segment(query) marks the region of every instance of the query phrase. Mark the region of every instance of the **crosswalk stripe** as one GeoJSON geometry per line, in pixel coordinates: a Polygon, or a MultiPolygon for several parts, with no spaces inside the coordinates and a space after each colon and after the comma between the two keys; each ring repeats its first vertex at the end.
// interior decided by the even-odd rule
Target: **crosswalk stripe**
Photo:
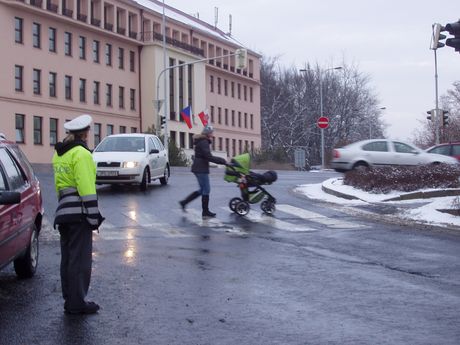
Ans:
{"type": "MultiPolygon", "coordinates": [[[[254,223],[260,223],[276,228],[280,230],[295,232],[305,232],[318,231],[316,229],[302,225],[294,224],[289,222],[283,221],[274,217],[266,215],[258,211],[251,209],[248,214],[243,217],[254,223]]],[[[224,209],[229,209],[227,208],[221,207],[224,209]]]]}
{"type": "Polygon", "coordinates": [[[189,221],[198,225],[202,227],[212,228],[213,230],[226,232],[238,235],[246,235],[247,233],[245,230],[237,226],[233,225],[226,224],[222,222],[217,218],[213,218],[203,219],[200,211],[195,209],[187,209],[187,212],[182,215],[189,221]]]}
{"type": "Polygon", "coordinates": [[[366,226],[360,224],[354,223],[339,219],[333,219],[321,214],[300,208],[285,204],[276,205],[277,210],[290,214],[294,215],[302,219],[320,223],[334,229],[354,229],[366,227],[366,226]]]}

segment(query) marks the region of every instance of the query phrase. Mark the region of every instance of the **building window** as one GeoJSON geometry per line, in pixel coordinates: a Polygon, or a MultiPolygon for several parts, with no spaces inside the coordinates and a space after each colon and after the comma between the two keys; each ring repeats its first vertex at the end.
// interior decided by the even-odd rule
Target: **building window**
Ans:
{"type": "Polygon", "coordinates": [[[214,124],[214,106],[212,106],[210,107],[211,123],[214,124]]]}
{"type": "Polygon", "coordinates": [[[23,19],[18,17],[15,17],[15,42],[18,43],[22,44],[23,42],[23,19]]]}
{"type": "Polygon", "coordinates": [[[214,92],[214,78],[211,74],[210,79],[210,92],[214,92]]]}
{"type": "Polygon", "coordinates": [[[86,102],[86,79],[80,79],[79,88],[80,102],[86,102]]]}
{"type": "Polygon", "coordinates": [[[34,116],[33,118],[34,142],[35,145],[41,145],[42,143],[42,117],[38,116],[34,116]]]}
{"type": "Polygon", "coordinates": [[[86,38],[82,36],[79,36],[79,58],[85,60],[86,58],[86,38]]]}
{"type": "Polygon", "coordinates": [[[231,85],[231,97],[234,98],[235,96],[235,84],[232,80],[231,85]]]}
{"type": "Polygon", "coordinates": [[[25,115],[21,114],[16,114],[15,117],[15,126],[16,142],[19,143],[24,143],[25,141],[25,115]]]}
{"type": "Polygon", "coordinates": [[[64,51],[66,56],[72,56],[72,34],[68,32],[65,32],[64,35],[64,51]]]}
{"type": "Polygon", "coordinates": [[[119,90],[119,107],[120,109],[124,109],[124,87],[121,87],[120,85],[119,90]]]}
{"type": "Polygon", "coordinates": [[[221,92],[221,78],[219,77],[217,77],[217,92],[220,96],[221,92]]]}
{"type": "Polygon", "coordinates": [[[99,103],[99,90],[100,82],[94,81],[93,86],[93,101],[95,105],[98,105],[99,103]]]}
{"type": "Polygon", "coordinates": [[[189,65],[188,68],[188,81],[187,79],[188,85],[188,105],[192,106],[193,100],[193,65],[189,65]]]}
{"type": "Polygon", "coordinates": [[[241,121],[242,123],[241,119],[242,121],[241,117],[241,113],[239,110],[238,115],[238,127],[241,128],[241,121]]]}
{"type": "Polygon", "coordinates": [[[93,43],[92,49],[93,53],[93,62],[98,63],[100,62],[99,57],[99,41],[94,40],[93,43]]]}
{"type": "Polygon", "coordinates": [[[130,108],[131,110],[135,110],[136,109],[135,98],[135,89],[130,89],[130,108]]]}
{"type": "Polygon", "coordinates": [[[228,125],[228,110],[229,109],[225,108],[224,113],[224,123],[227,127],[228,125]]]}
{"type": "Polygon", "coordinates": [[[241,85],[239,82],[237,85],[237,93],[238,99],[241,99],[241,85]]]}
{"type": "Polygon", "coordinates": [[[244,128],[248,128],[247,124],[248,118],[248,114],[246,113],[244,113],[244,128]]]}
{"type": "Polygon", "coordinates": [[[101,124],[99,123],[95,123],[94,126],[94,146],[96,146],[100,143],[101,139],[101,124]]]}
{"type": "Polygon", "coordinates": [[[33,47],[38,48],[42,47],[41,46],[41,25],[37,23],[33,23],[32,29],[33,37],[33,47]]]}
{"type": "Polygon", "coordinates": [[[229,138],[226,138],[225,141],[225,150],[227,154],[228,157],[230,155],[230,151],[229,138]]]}
{"type": "Polygon", "coordinates": [[[193,135],[194,135],[193,133],[189,133],[188,136],[188,147],[189,149],[193,149],[193,135]]]}
{"type": "Polygon", "coordinates": [[[106,106],[112,106],[112,84],[106,84],[106,106]]]}
{"type": "Polygon", "coordinates": [[[126,133],[126,126],[119,126],[119,133],[126,133]]]}
{"type": "MultiPolygon", "coordinates": [[[[184,107],[184,67],[182,66],[178,68],[178,90],[179,106],[179,110],[182,110],[184,107]]],[[[184,63],[183,61],[179,61],[179,64],[183,64],[184,63]]]]}
{"type": "Polygon", "coordinates": [[[218,107],[218,124],[221,124],[222,123],[221,112],[221,107],[218,107]]]}
{"type": "MultiPolygon", "coordinates": [[[[176,112],[175,91],[176,87],[175,82],[175,72],[174,68],[171,68],[169,72],[169,105],[170,115],[169,119],[173,121],[177,120],[176,119],[176,112]]],[[[175,60],[171,58],[169,60],[169,65],[170,67],[175,65],[175,60]]],[[[179,120],[183,119],[179,115],[179,120]]],[[[180,107],[179,111],[183,109],[181,108],[180,107]]]]}
{"type": "Polygon", "coordinates": [[[225,78],[224,80],[224,95],[227,96],[228,96],[228,82],[225,78]]]}
{"type": "Polygon", "coordinates": [[[245,84],[243,87],[243,97],[244,101],[247,101],[247,87],[245,84]]]}
{"type": "Polygon", "coordinates": [[[110,135],[112,135],[114,132],[114,126],[112,124],[108,124],[107,127],[107,136],[110,135]]]}
{"type": "Polygon", "coordinates": [[[233,109],[231,112],[231,125],[234,126],[235,126],[235,112],[233,109]]]}
{"type": "Polygon", "coordinates": [[[219,151],[222,151],[223,149],[223,139],[224,138],[220,137],[219,136],[218,141],[219,142],[218,147],[219,151]]]}
{"type": "Polygon", "coordinates": [[[72,77],[67,75],[65,77],[65,97],[67,100],[71,100],[72,98],[72,77]]]}
{"type": "Polygon", "coordinates": [[[37,69],[33,69],[33,93],[36,95],[40,95],[41,93],[41,70],[37,69]]]}
{"type": "Polygon", "coordinates": [[[253,100],[253,89],[251,86],[249,89],[249,95],[250,101],[252,104],[253,100]]]}
{"type": "Polygon", "coordinates": [[[185,148],[185,133],[183,132],[179,132],[179,144],[181,149],[185,148]]]}
{"type": "Polygon", "coordinates": [[[119,69],[124,69],[124,50],[123,48],[119,48],[118,51],[118,59],[119,69]]]}
{"type": "Polygon", "coordinates": [[[23,91],[23,66],[15,65],[15,91],[23,91]]]}
{"type": "Polygon", "coordinates": [[[131,133],[137,133],[137,128],[135,127],[131,127],[131,133]]]}
{"type": "Polygon", "coordinates": [[[130,51],[130,70],[131,72],[135,72],[135,53],[134,51],[130,51]]]}
{"type": "Polygon", "coordinates": [[[56,52],[56,29],[51,27],[49,29],[49,51],[52,52],[56,52]]]}
{"type": "Polygon", "coordinates": [[[105,49],[105,62],[107,66],[111,66],[112,64],[112,45],[110,44],[106,44],[105,49]]]}
{"type": "Polygon", "coordinates": [[[253,116],[254,118],[253,114],[250,114],[250,129],[253,129],[253,116]]]}
{"type": "Polygon", "coordinates": [[[56,90],[57,74],[54,72],[49,72],[49,96],[52,97],[56,97],[56,90]]]}
{"type": "Polygon", "coordinates": [[[54,118],[50,118],[50,124],[49,122],[50,128],[50,145],[54,145],[57,143],[58,139],[58,119],[54,118]]]}

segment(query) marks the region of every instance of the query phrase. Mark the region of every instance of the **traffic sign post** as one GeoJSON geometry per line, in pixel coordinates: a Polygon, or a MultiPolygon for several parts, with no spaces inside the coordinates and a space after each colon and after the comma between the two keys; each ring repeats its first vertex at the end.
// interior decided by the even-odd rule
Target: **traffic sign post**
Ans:
{"type": "Polygon", "coordinates": [[[319,117],[317,121],[317,125],[321,130],[321,156],[322,164],[322,168],[323,170],[325,166],[324,162],[325,160],[324,153],[324,129],[328,128],[329,124],[329,120],[328,117],[322,116],[320,117],[319,117]]]}

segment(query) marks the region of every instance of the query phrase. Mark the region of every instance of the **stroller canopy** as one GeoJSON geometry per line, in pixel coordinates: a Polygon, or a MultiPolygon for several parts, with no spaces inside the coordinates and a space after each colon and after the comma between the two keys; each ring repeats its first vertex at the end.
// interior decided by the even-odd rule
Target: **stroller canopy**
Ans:
{"type": "Polygon", "coordinates": [[[235,172],[238,172],[242,174],[247,175],[250,173],[250,157],[249,153],[245,153],[240,155],[239,155],[232,158],[233,168],[229,167],[226,168],[226,173],[224,177],[224,180],[228,182],[237,182],[238,178],[238,174],[235,174],[235,172]]]}

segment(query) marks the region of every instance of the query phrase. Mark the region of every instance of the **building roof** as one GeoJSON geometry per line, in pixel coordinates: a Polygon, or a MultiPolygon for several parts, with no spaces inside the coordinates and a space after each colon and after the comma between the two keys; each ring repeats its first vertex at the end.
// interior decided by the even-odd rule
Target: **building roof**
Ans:
{"type": "MultiPolygon", "coordinates": [[[[185,13],[173,7],[169,6],[165,3],[164,8],[166,19],[171,19],[192,27],[197,30],[209,35],[213,36],[216,38],[227,42],[238,47],[243,47],[245,46],[230,35],[215,27],[191,15],[185,13]]],[[[132,0],[137,4],[160,14],[164,13],[163,12],[163,3],[159,1],[155,0],[132,0]]],[[[260,55],[253,52],[250,52],[256,55],[260,55]]]]}

